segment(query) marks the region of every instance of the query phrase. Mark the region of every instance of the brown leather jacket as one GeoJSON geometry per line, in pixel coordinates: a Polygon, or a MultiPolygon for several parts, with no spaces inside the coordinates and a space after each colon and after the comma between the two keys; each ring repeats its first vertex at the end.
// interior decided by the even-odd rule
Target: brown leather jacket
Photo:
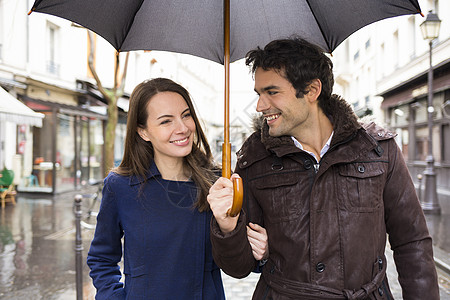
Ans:
{"type": "Polygon", "coordinates": [[[385,247],[387,235],[393,251],[404,299],[439,299],[439,291],[433,258],[431,237],[409,173],[401,153],[391,133],[372,123],[366,126],[361,126],[350,108],[343,99],[333,96],[334,114],[328,117],[333,125],[334,133],[329,150],[317,164],[313,157],[296,147],[290,137],[275,138],[268,135],[268,128],[265,123],[261,130],[250,136],[238,153],[238,162],[235,170],[244,179],[244,207],[235,230],[225,235],[219,230],[216,220],[212,220],[211,236],[215,261],[227,274],[239,278],[247,276],[257,265],[247,240],[245,224],[251,221],[264,226],[268,233],[270,256],[263,271],[252,299],[393,299],[385,273],[386,269],[385,247]]]}

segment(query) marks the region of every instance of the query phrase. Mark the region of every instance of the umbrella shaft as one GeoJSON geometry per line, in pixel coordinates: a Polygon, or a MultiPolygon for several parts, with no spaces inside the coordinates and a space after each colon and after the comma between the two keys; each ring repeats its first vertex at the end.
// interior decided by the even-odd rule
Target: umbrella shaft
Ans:
{"type": "Polygon", "coordinates": [[[224,66],[225,70],[224,109],[224,143],[222,149],[222,176],[228,178],[231,176],[231,146],[230,142],[229,115],[230,107],[229,103],[230,87],[230,0],[224,0],[224,66]]]}
{"type": "Polygon", "coordinates": [[[231,177],[231,144],[229,143],[223,143],[222,148],[222,177],[229,178],[231,177]]]}

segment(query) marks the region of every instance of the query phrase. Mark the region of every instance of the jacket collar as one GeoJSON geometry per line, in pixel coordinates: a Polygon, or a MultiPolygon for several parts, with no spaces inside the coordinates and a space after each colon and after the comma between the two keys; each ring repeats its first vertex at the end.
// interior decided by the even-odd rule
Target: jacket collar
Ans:
{"type": "Polygon", "coordinates": [[[144,177],[139,176],[135,175],[130,176],[130,180],[129,183],[131,186],[140,184],[152,178],[159,177],[161,177],[161,173],[159,171],[154,161],[153,160],[149,169],[146,173],[144,177]]]}

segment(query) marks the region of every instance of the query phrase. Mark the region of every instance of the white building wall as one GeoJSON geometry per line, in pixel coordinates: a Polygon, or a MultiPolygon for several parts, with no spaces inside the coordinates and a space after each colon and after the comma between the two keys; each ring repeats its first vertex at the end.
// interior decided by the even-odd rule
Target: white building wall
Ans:
{"type": "MultiPolygon", "coordinates": [[[[35,0],[0,0],[0,78],[12,80],[16,78],[29,78],[72,91],[76,91],[76,79],[85,80],[95,84],[94,79],[89,76],[87,60],[88,50],[88,37],[86,29],[77,26],[71,22],[60,18],[35,12],[27,15],[35,0]]],[[[168,77],[185,86],[192,95],[199,117],[205,125],[204,129],[212,147],[215,140],[220,140],[223,135],[224,69],[222,65],[192,56],[160,51],[135,51],[130,53],[125,86],[125,92],[130,94],[136,85],[144,80],[157,77],[168,77]]],[[[230,122],[235,126],[239,126],[238,131],[240,136],[242,131],[248,134],[251,130],[251,116],[255,111],[256,101],[252,78],[247,67],[241,61],[231,64],[230,122]]],[[[96,70],[105,88],[112,88],[114,81],[115,49],[101,37],[96,36],[96,70]]],[[[122,67],[125,60],[126,53],[120,53],[120,59],[122,67]]],[[[241,140],[237,144],[232,140],[236,151],[240,146],[241,140]]],[[[9,140],[9,144],[15,145],[14,140],[9,140]]]]}
{"type": "MultiPolygon", "coordinates": [[[[428,42],[423,40],[419,25],[424,21],[429,10],[434,8],[434,0],[419,0],[424,16],[417,15],[402,16],[383,20],[367,26],[354,33],[335,50],[332,58],[336,80],[334,91],[342,93],[343,97],[358,109],[365,105],[364,100],[368,95],[370,101],[368,106],[372,108],[376,121],[384,122],[383,112],[379,109],[382,99],[377,95],[429,69],[429,49],[428,42]],[[367,48],[365,44],[370,39],[370,47],[367,48]]],[[[433,55],[433,66],[450,58],[450,0],[436,1],[438,17],[442,20],[439,38],[434,42],[433,55]]]]}

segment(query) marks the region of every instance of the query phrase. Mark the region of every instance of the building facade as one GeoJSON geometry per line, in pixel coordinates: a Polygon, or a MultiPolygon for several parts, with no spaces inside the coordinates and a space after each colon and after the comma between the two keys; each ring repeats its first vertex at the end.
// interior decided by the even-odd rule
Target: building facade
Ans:
{"type": "Polygon", "coordinates": [[[439,37],[433,41],[432,47],[433,89],[432,151],[435,162],[435,170],[437,174],[437,189],[439,194],[450,196],[450,49],[450,1],[419,0],[424,15],[404,16],[381,21],[370,25],[360,30],[348,38],[333,54],[336,81],[335,92],[342,94],[353,106],[359,117],[369,116],[397,133],[397,141],[402,150],[414,181],[420,185],[420,175],[425,171],[429,138],[427,125],[428,73],[430,66],[429,44],[421,35],[420,24],[424,21],[429,10],[437,14],[441,20],[439,37]]]}
{"type": "MultiPolygon", "coordinates": [[[[98,90],[88,66],[91,42],[85,29],[69,21],[49,15],[37,13],[27,14],[34,0],[0,0],[0,86],[35,113],[39,121],[29,122],[0,119],[0,166],[15,170],[16,176],[15,180],[18,192],[35,192],[58,193],[79,188],[83,185],[104,178],[104,131],[107,120],[106,111],[106,101],[98,90]]],[[[119,100],[119,122],[116,129],[115,154],[115,165],[119,164],[122,158],[129,96],[136,85],[144,80],[157,77],[167,77],[185,86],[190,92],[217,161],[221,162],[220,157],[223,126],[223,93],[224,71],[222,65],[192,56],[158,51],[132,51],[129,55],[124,94],[119,100]]],[[[242,140],[250,131],[251,117],[242,107],[249,108],[248,103],[254,100],[253,84],[247,71],[239,74],[232,72],[232,85],[231,100],[241,105],[231,111],[232,141],[238,140],[233,149],[238,150],[242,140]]],[[[94,61],[95,67],[104,87],[111,88],[114,83],[115,49],[103,39],[95,35],[91,43],[95,43],[94,61]]],[[[120,53],[121,72],[126,53],[120,53]]]]}

